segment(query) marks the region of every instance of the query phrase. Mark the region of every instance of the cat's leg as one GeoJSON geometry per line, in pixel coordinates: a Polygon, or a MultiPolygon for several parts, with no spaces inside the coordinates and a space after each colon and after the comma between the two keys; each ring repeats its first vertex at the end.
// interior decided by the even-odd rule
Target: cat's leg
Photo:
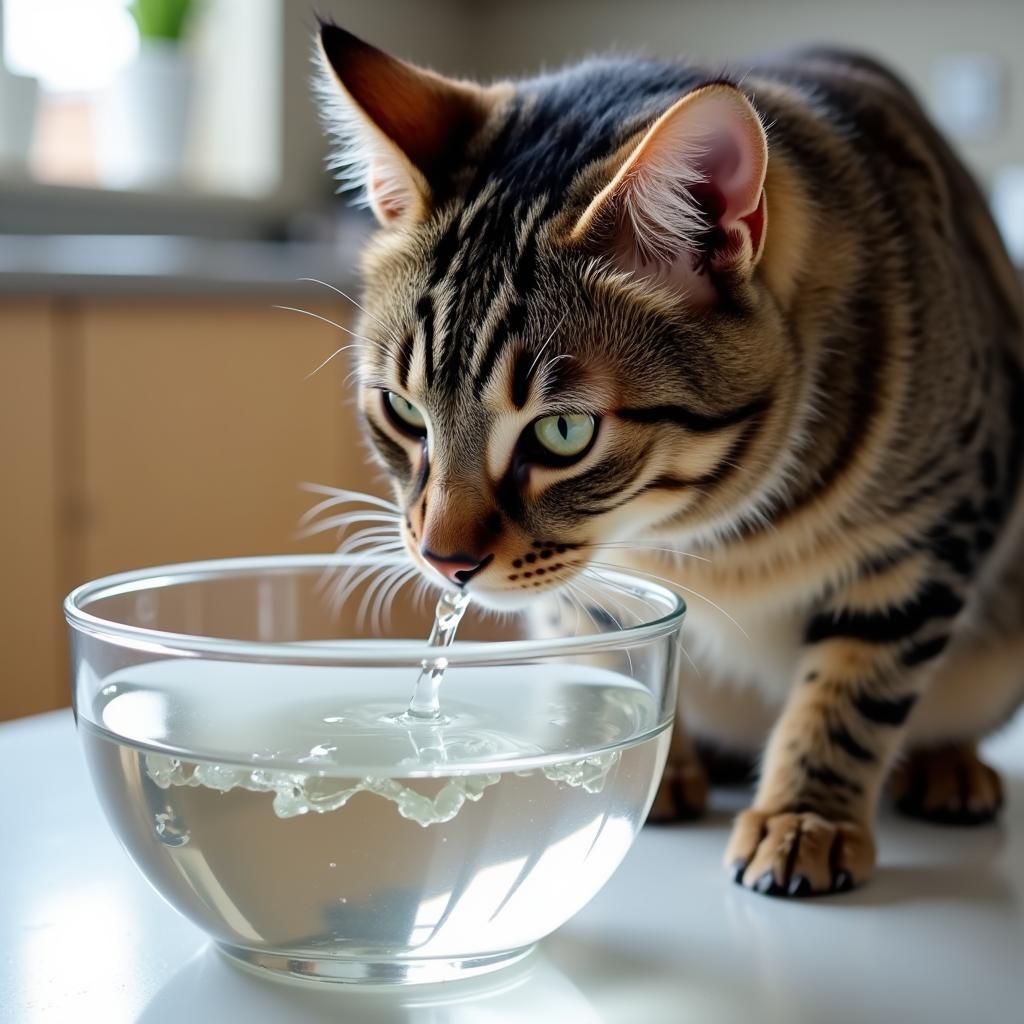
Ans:
{"type": "Polygon", "coordinates": [[[1024,699],[1024,634],[1012,639],[994,627],[994,620],[982,617],[983,625],[960,636],[910,719],[904,754],[890,778],[890,792],[899,810],[911,816],[947,824],[979,824],[992,820],[1003,805],[1003,788],[998,774],[977,755],[977,742],[1008,720],[1024,699]]]}
{"type": "Polygon", "coordinates": [[[1003,804],[1003,788],[997,773],[977,756],[977,743],[1010,719],[1024,701],[1024,543],[1018,540],[988,579],[973,604],[970,617],[955,634],[927,690],[909,722],[904,754],[891,776],[890,790],[898,808],[909,815],[946,824],[979,824],[993,819],[1003,804]]]}
{"type": "Polygon", "coordinates": [[[1004,797],[1002,782],[997,772],[979,758],[973,742],[930,747],[911,752],[896,767],[890,780],[890,791],[898,810],[909,816],[948,825],[973,825],[991,822],[1002,808],[1004,797]]]}
{"type": "Polygon", "coordinates": [[[650,823],[663,823],[692,820],[702,815],[706,808],[708,792],[708,778],[682,716],[677,712],[674,724],[670,748],[661,782],[647,819],[650,823]]]}
{"type": "Polygon", "coordinates": [[[752,808],[738,816],[726,853],[726,865],[742,885],[772,895],[807,895],[847,889],[867,879],[875,865],[873,821],[880,790],[904,736],[907,718],[934,673],[934,659],[941,647],[935,638],[946,635],[963,602],[947,584],[933,583],[922,588],[912,600],[878,611],[832,609],[811,621],[807,633],[807,648],[788,700],[767,746],[762,775],[752,808]]]}
{"type": "Polygon", "coordinates": [[[662,781],[648,820],[660,823],[691,820],[701,815],[706,807],[709,783],[746,782],[753,774],[753,766],[778,713],[777,709],[770,708],[756,689],[714,676],[708,668],[703,674],[689,668],[682,673],[673,737],[662,781]]]}

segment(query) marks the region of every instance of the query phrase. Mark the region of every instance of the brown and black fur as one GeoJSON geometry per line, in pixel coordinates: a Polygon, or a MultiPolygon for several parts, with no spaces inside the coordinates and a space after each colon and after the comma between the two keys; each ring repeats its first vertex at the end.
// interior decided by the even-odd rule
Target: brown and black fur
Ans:
{"type": "Polygon", "coordinates": [[[998,778],[975,758],[976,742],[1008,719],[1024,697],[1024,327],[1019,283],[975,185],[897,78],[867,59],[823,50],[792,54],[724,76],[644,60],[591,62],[555,76],[482,88],[431,77],[419,85],[415,70],[326,25],[322,52],[357,120],[373,121],[374,144],[401,148],[415,185],[379,200],[377,214],[387,225],[367,251],[361,405],[405,513],[403,536],[416,560],[427,545],[477,563],[470,587],[485,602],[504,607],[573,578],[608,538],[656,541],[709,560],[607,550],[602,557],[672,577],[691,594],[687,638],[698,671],[682,681],[681,711],[656,816],[689,816],[701,809],[706,788],[691,735],[736,752],[764,753],[754,805],[738,818],[725,858],[737,881],[764,893],[798,895],[839,890],[864,881],[874,865],[873,819],[881,788],[902,750],[907,754],[893,783],[902,809],[937,820],[972,823],[994,816],[1002,799],[998,778]],[[754,111],[768,149],[761,203],[747,218],[752,246],[744,249],[715,219],[723,204],[713,191],[692,188],[703,227],[689,242],[704,301],[646,274],[658,251],[640,253],[633,272],[612,260],[625,223],[616,177],[683,99],[704,95],[754,111]],[[599,420],[594,450],[566,471],[538,470],[521,451],[520,419],[559,408],[599,420]],[[429,440],[405,437],[381,410],[385,390],[396,390],[421,407],[432,424],[429,440]],[[437,113],[437,138],[424,142],[391,107],[410,102],[437,113]]]}

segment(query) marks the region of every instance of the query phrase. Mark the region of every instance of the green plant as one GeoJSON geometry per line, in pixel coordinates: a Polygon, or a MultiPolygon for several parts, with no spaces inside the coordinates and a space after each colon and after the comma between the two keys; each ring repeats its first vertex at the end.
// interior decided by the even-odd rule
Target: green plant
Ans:
{"type": "Polygon", "coordinates": [[[158,39],[176,41],[180,40],[191,10],[194,6],[193,0],[133,0],[129,7],[130,12],[135,20],[142,40],[158,39]]]}

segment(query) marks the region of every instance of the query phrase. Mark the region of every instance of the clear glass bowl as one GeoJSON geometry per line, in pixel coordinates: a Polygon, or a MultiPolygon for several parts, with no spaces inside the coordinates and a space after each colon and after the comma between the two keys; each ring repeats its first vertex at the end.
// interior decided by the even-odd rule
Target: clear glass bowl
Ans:
{"type": "Polygon", "coordinates": [[[71,628],[74,706],[92,777],[111,826],[142,872],[171,905],[208,933],[222,950],[248,966],[285,976],[360,982],[423,982],[477,973],[516,961],[593,898],[619,864],[647,815],[664,763],[675,704],[682,601],[665,587],[624,574],[608,574],[606,588],[587,587],[588,597],[537,604],[528,615],[500,618],[470,609],[447,656],[441,721],[399,721],[423,662],[439,653],[425,645],[434,603],[387,597],[378,567],[349,556],[290,556],[214,561],[141,570],[88,583],[69,594],[64,607],[71,628]]]}

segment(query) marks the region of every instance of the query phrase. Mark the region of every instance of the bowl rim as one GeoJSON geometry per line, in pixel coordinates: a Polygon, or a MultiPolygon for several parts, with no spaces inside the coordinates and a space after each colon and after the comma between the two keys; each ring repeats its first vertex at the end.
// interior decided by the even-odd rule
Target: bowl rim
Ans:
{"type": "MultiPolygon", "coordinates": [[[[438,649],[416,639],[357,639],[333,641],[266,642],[178,633],[117,622],[84,610],[90,602],[123,594],[156,589],[219,576],[269,574],[390,563],[380,558],[324,553],[256,556],[204,560],[140,568],[91,580],[73,589],[62,602],[69,627],[106,643],[164,655],[285,664],[381,665],[415,665],[438,656],[438,649]]],[[[679,630],[686,612],[685,599],[670,586],[624,571],[602,570],[615,581],[669,602],[672,610],[657,618],[599,633],[532,640],[458,642],[445,649],[444,656],[449,664],[478,665],[636,647],[679,630]]]]}

